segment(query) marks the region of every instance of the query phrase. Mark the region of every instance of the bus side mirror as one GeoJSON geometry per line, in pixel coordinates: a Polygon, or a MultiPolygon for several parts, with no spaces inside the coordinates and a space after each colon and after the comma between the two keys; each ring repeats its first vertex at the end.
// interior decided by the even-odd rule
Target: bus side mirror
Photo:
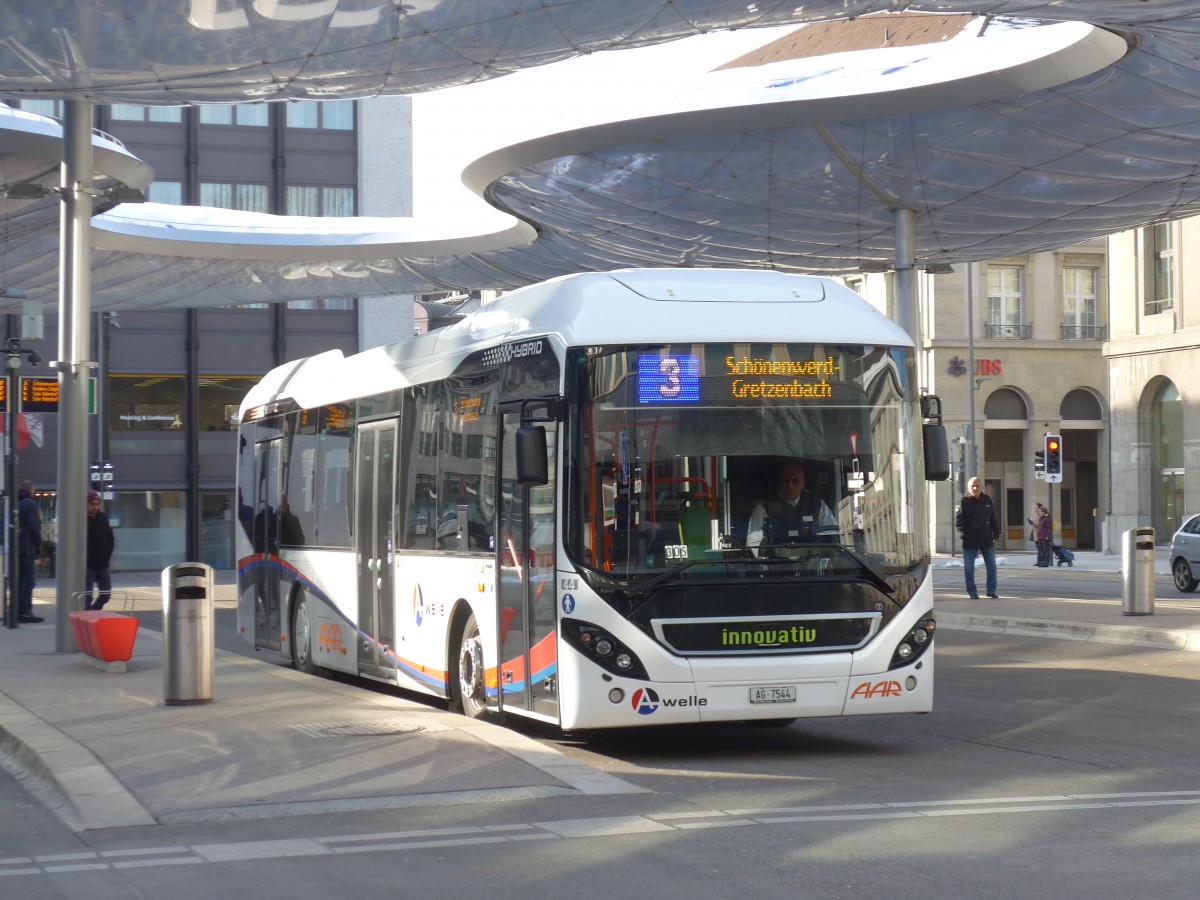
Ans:
{"type": "Polygon", "coordinates": [[[950,458],[945,426],[940,424],[923,424],[922,429],[925,475],[927,481],[946,481],[950,476],[950,458]]]}
{"type": "Polygon", "coordinates": [[[530,426],[517,429],[515,436],[516,468],[516,479],[519,486],[523,488],[542,486],[548,484],[548,452],[545,426],[530,426]]]}

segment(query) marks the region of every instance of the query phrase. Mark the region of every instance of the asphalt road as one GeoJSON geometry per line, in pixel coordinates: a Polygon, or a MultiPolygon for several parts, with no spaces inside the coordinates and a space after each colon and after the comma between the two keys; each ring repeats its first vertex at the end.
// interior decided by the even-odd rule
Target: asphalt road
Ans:
{"type": "MultiPolygon", "coordinates": [[[[208,840],[246,849],[244,858],[213,859],[189,867],[145,866],[101,873],[72,872],[5,879],[0,889],[24,899],[75,897],[324,897],[351,893],[363,897],[543,897],[592,899],[606,893],[660,898],[795,897],[1164,898],[1194,898],[1198,869],[1193,848],[1200,839],[1200,780],[1193,748],[1200,744],[1200,654],[944,630],[937,635],[937,701],[931,715],[800,721],[784,729],[725,726],[609,732],[569,738],[534,728],[533,733],[569,755],[647,789],[647,793],[421,808],[66,834],[52,815],[31,806],[11,780],[0,776],[0,856],[73,846],[117,854],[208,840]],[[347,852],[289,857],[285,848],[315,841],[347,852]],[[281,841],[277,859],[258,852],[266,841],[281,841]]],[[[1119,577],[1092,573],[1059,582],[1091,597],[1109,593],[1119,577]]],[[[1011,586],[1046,573],[1004,573],[1011,586]]],[[[218,613],[222,644],[233,635],[218,613]]]]}

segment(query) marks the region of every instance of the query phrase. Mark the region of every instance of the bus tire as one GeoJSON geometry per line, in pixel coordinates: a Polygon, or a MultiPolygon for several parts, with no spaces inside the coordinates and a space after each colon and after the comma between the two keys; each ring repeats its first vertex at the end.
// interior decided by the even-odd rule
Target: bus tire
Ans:
{"type": "Polygon", "coordinates": [[[306,598],[302,593],[295,605],[291,630],[293,641],[293,664],[296,669],[304,673],[313,675],[318,674],[319,668],[315,663],[313,656],[313,646],[312,625],[306,598]]]}
{"type": "Polygon", "coordinates": [[[487,713],[482,647],[479,628],[475,616],[470,613],[458,635],[451,673],[452,708],[471,719],[483,718],[487,713]]]}

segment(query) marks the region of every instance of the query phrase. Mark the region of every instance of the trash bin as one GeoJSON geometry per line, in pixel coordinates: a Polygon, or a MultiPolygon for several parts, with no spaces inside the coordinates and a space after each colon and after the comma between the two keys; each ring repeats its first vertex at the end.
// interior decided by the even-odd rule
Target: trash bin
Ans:
{"type": "Polygon", "coordinates": [[[1154,565],[1155,531],[1151,526],[1124,531],[1122,546],[1123,600],[1123,615],[1152,615],[1154,611],[1155,581],[1154,565]]]}
{"type": "Polygon", "coordinates": [[[214,621],[213,614],[213,568],[205,563],[186,562],[167,567],[162,574],[163,608],[164,699],[167,705],[183,705],[204,703],[213,700],[214,621]]]}

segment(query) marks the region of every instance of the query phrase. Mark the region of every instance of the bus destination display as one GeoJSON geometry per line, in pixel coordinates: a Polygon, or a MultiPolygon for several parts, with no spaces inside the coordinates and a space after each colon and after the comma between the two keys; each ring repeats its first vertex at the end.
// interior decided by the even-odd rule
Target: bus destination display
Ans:
{"type": "Polygon", "coordinates": [[[840,374],[840,368],[832,356],[822,360],[776,360],[746,356],[725,358],[723,373],[701,376],[699,356],[692,354],[640,354],[638,358],[638,404],[667,404],[718,403],[730,401],[823,400],[833,398],[833,389],[829,380],[840,374]]]}

